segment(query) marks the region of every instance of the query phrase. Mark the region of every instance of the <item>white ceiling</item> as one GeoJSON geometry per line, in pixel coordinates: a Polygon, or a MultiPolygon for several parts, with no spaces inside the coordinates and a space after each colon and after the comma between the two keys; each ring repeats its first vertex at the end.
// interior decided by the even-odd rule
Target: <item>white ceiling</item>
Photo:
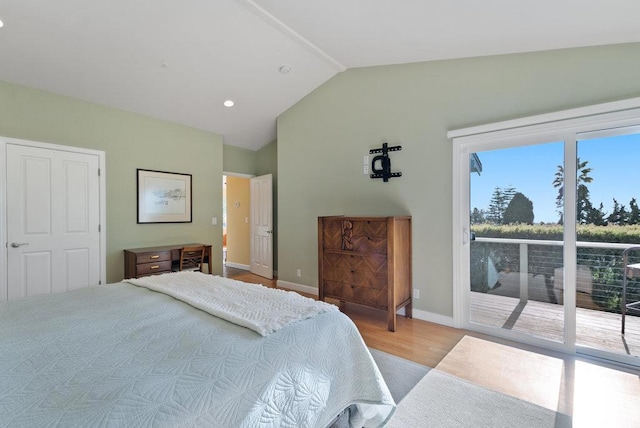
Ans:
{"type": "Polygon", "coordinates": [[[640,0],[538,0],[530,3],[511,0],[316,0],[0,0],[0,17],[6,24],[0,31],[0,79],[211,131],[223,135],[226,144],[256,150],[275,139],[276,117],[334,75],[347,68],[640,41],[640,0]],[[222,106],[226,98],[236,101],[233,109],[222,106]],[[292,67],[288,75],[278,72],[283,64],[292,67]]]}

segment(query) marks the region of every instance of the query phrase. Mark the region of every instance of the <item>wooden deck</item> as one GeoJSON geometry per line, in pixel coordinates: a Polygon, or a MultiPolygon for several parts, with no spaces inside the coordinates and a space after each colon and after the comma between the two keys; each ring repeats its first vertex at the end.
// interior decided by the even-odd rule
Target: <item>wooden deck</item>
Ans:
{"type": "MultiPolygon", "coordinates": [[[[472,292],[470,302],[470,316],[471,322],[530,334],[542,338],[559,342],[563,341],[564,307],[560,305],[540,302],[530,300],[523,304],[516,298],[472,292]]],[[[621,315],[607,312],[581,308],[576,309],[576,344],[582,346],[622,355],[640,357],[640,317],[627,315],[625,336],[621,336],[621,315]]]]}

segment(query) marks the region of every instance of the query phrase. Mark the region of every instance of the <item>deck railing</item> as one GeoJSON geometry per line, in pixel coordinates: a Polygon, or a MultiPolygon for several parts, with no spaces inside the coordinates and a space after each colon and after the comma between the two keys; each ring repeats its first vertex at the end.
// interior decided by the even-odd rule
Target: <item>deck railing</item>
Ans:
{"type": "MultiPolygon", "coordinates": [[[[563,259],[563,241],[476,237],[472,244],[472,270],[479,267],[482,273],[472,273],[472,290],[491,293],[496,291],[489,288],[488,279],[492,265],[503,274],[510,271],[512,280],[516,272],[519,274],[519,294],[510,297],[519,297],[521,301],[534,300],[561,303],[553,299],[562,293],[562,277],[557,278],[558,274],[562,275],[563,259]],[[536,293],[531,293],[531,280],[539,284],[543,280],[549,295],[540,295],[539,286],[536,293]],[[481,259],[474,261],[474,256],[481,259]]],[[[578,241],[576,244],[578,265],[577,289],[589,294],[594,303],[590,309],[595,309],[618,312],[623,276],[622,252],[627,248],[638,245],[614,243],[578,241]]],[[[636,280],[629,291],[634,295],[640,293],[640,281],[636,280]]]]}

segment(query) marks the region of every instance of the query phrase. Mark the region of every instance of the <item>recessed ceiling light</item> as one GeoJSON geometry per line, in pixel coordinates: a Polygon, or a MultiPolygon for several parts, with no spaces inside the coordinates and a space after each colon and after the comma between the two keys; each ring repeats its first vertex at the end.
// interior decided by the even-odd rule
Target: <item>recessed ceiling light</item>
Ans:
{"type": "Polygon", "coordinates": [[[285,74],[289,73],[291,70],[292,69],[291,66],[287,65],[284,65],[279,68],[280,73],[285,74]]]}
{"type": "Polygon", "coordinates": [[[4,24],[1,18],[0,19],[0,27],[1,29],[4,25],[4,24]]]}
{"type": "Polygon", "coordinates": [[[227,101],[223,101],[225,102],[223,103],[225,107],[230,107],[234,106],[234,101],[230,100],[225,100],[227,101]]]}

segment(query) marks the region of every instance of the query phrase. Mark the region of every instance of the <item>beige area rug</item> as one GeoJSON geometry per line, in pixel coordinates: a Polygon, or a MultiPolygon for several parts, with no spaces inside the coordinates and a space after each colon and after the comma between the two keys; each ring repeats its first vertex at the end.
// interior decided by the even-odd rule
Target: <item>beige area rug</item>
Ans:
{"type": "Polygon", "coordinates": [[[501,393],[493,391],[432,368],[399,403],[396,411],[387,426],[400,428],[417,427],[440,427],[444,428],[461,427],[526,428],[565,428],[572,427],[571,417],[501,393]]]}
{"type": "Polygon", "coordinates": [[[572,427],[572,418],[567,415],[491,390],[448,374],[378,350],[369,349],[398,406],[387,427],[402,428],[435,427],[449,428],[456,427],[526,428],[565,428],[572,427]]]}

